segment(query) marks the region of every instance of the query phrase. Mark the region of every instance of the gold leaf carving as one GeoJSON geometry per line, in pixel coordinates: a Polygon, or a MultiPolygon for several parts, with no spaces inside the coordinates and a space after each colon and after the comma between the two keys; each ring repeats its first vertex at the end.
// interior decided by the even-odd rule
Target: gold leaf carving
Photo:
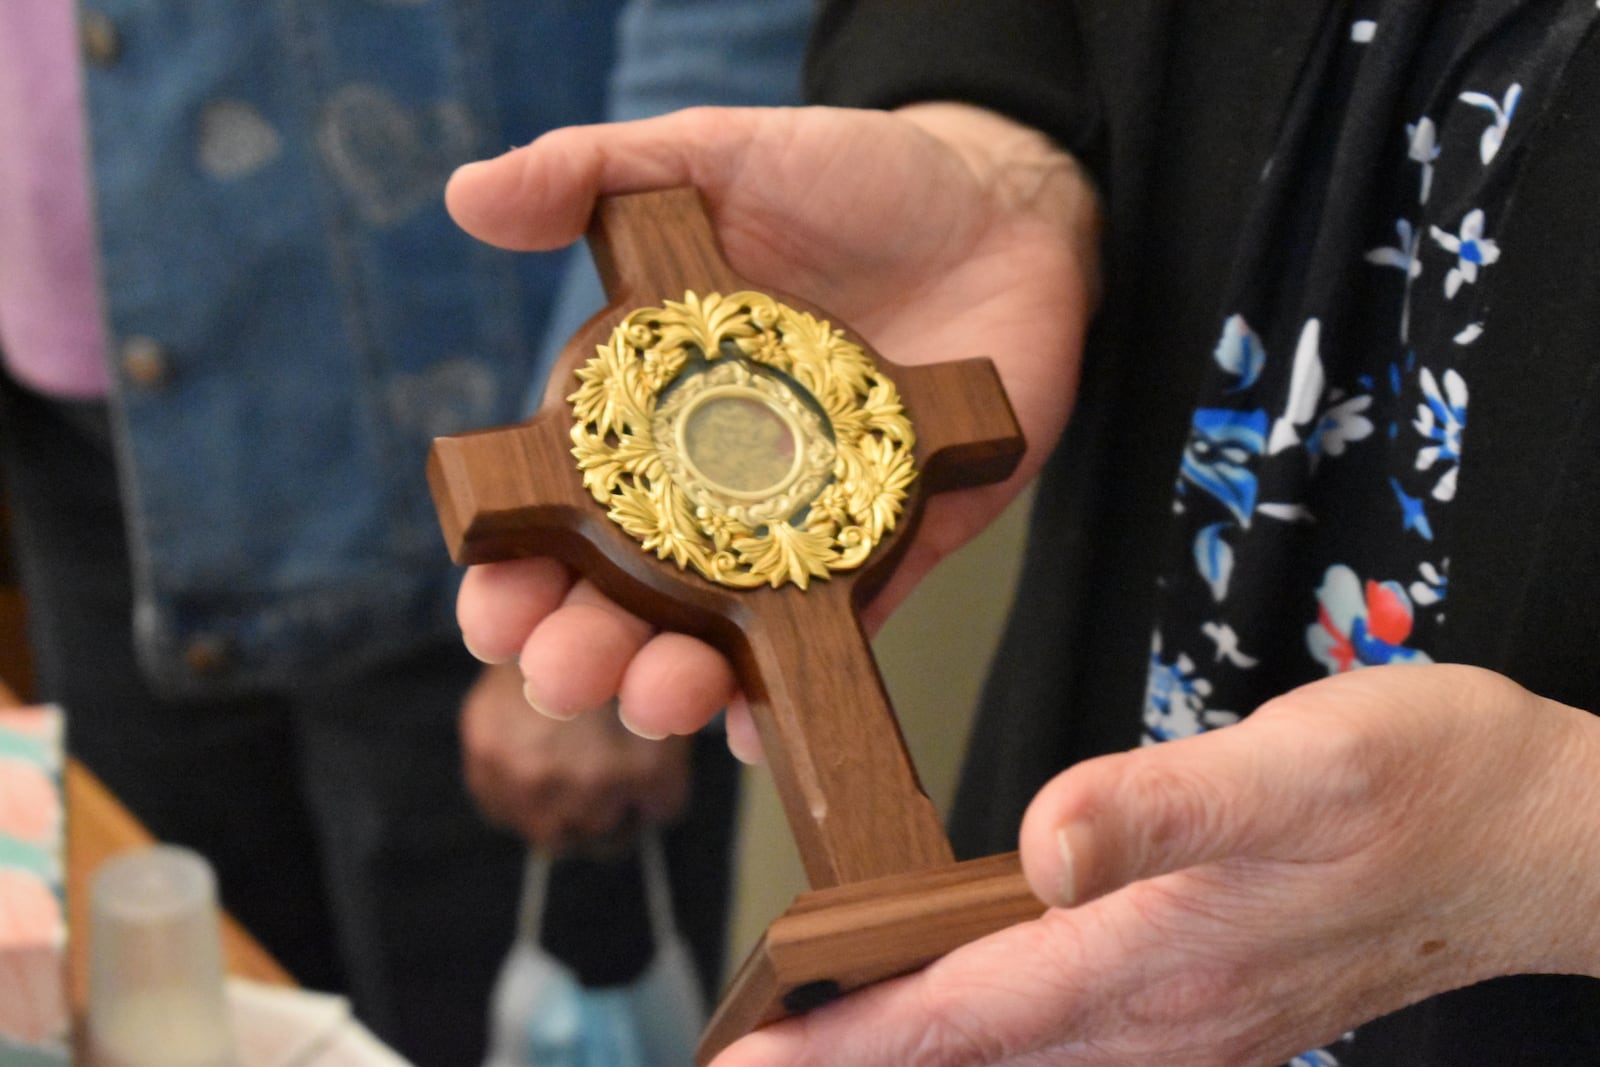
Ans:
{"type": "Polygon", "coordinates": [[[862,440],[860,451],[854,454],[860,464],[854,478],[847,477],[850,513],[859,519],[873,541],[877,541],[894,528],[914,474],[910,455],[887,438],[869,437],[862,440]]]}
{"type": "Polygon", "coordinates": [[[640,434],[623,434],[615,445],[608,445],[604,438],[588,430],[582,423],[573,427],[574,454],[579,458],[578,466],[583,475],[583,483],[601,504],[608,503],[610,495],[636,476],[656,481],[665,478],[665,468],[649,434],[648,423],[640,434]]]}
{"type": "Polygon", "coordinates": [[[698,537],[682,496],[669,481],[646,485],[622,485],[611,499],[610,517],[629,533],[640,540],[644,548],[655,552],[662,559],[671,558],[681,567],[692,564],[703,571],[707,552],[703,541],[698,537]]]}
{"type": "Polygon", "coordinates": [[[837,558],[838,552],[831,537],[825,534],[793,527],[786,522],[777,522],[768,526],[765,536],[751,536],[736,540],[733,546],[743,564],[754,574],[763,575],[772,587],[776,587],[786,582],[792,582],[804,590],[812,577],[827,578],[830,564],[837,558]]]}
{"type": "Polygon", "coordinates": [[[597,346],[597,355],[576,372],[581,387],[569,397],[579,424],[592,424],[602,436],[611,433],[623,433],[630,424],[637,425],[643,416],[650,395],[642,380],[640,362],[619,333],[607,346],[597,346]]]}
{"type": "Polygon", "coordinates": [[[914,478],[914,434],[894,386],[862,349],[829,324],[761,293],[745,291],[726,295],[685,293],[684,300],[632,311],[576,375],[571,441],[585,487],[644,549],[721,584],[741,588],[792,583],[803,589],[813,580],[860,565],[895,526],[914,478]],[[690,434],[697,414],[719,404],[712,421],[755,417],[755,436],[690,434]],[[754,441],[755,454],[730,450],[724,440],[754,441]]]}

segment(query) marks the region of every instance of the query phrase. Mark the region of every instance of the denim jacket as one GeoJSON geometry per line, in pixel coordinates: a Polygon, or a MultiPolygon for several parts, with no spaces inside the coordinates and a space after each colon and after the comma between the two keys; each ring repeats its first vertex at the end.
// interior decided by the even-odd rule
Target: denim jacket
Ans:
{"type": "MultiPolygon", "coordinates": [[[[503,254],[461,234],[442,211],[441,186],[456,164],[500,152],[559,125],[652,114],[695,103],[783,104],[796,99],[810,0],[95,0],[82,11],[89,135],[113,377],[112,409],[133,558],[137,638],[144,667],[165,690],[198,694],[282,685],[370,665],[452,633],[457,572],[446,558],[424,480],[425,453],[433,436],[519,419],[563,334],[549,338],[567,255],[503,254]]],[[[593,283],[569,283],[562,328],[599,307],[593,283]]]]}

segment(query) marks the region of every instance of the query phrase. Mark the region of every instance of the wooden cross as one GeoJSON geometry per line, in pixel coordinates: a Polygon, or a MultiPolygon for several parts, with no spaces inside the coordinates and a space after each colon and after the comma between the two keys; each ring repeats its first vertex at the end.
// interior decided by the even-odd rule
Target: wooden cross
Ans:
{"type": "MultiPolygon", "coordinates": [[[[683,299],[759,291],[726,264],[697,190],[682,188],[601,199],[588,239],[611,304],[577,332],[562,353],[540,412],[521,425],[437,439],[429,461],[429,478],[451,556],[464,565],[546,554],[575,567],[609,596],[656,626],[699,636],[730,657],[758,727],[773,777],[811,887],[770,929],[731,983],[699,1047],[702,1063],[744,1032],[866,984],[916,969],[971,939],[1039,915],[1043,908],[1022,880],[1015,853],[957,865],[932,803],[922,791],[858,618],[858,607],[883,585],[913,533],[928,493],[1001,480],[1016,469],[1023,439],[991,363],[985,359],[904,367],[870,356],[892,381],[914,430],[917,475],[907,488],[902,512],[858,567],[801,575],[802,584],[745,582],[741,589],[711,580],[614,522],[574,461],[574,426],[581,423],[567,397],[631,310],[683,299]]],[[[835,329],[871,355],[865,343],[811,304],[767,290],[774,300],[835,329]]],[[[795,419],[774,408],[797,437],[808,408],[794,401],[795,419]]],[[[721,474],[705,479],[730,499],[744,499],[721,474]]],[[[617,435],[602,428],[591,435],[598,448],[617,435]]]]}

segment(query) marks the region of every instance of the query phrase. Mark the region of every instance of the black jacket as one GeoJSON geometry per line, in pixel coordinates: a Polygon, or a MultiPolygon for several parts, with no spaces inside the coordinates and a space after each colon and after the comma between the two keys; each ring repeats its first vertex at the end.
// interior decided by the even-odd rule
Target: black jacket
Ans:
{"type": "MultiPolygon", "coordinates": [[[[965,100],[1039,126],[1087,163],[1106,194],[1106,298],[1091,335],[1078,406],[1041,478],[1018,597],[985,691],[952,824],[957,851],[970,856],[1014,848],[1020,815],[1037,788],[1069,763],[1136,743],[1148,662],[1156,568],[1163,564],[1172,488],[1203,364],[1221,320],[1222,287],[1242,216],[1302,64],[1332,0],[1104,0],[873,1],[825,5],[808,72],[813,99],[847,106],[890,107],[918,100],[965,100]]],[[[1435,658],[1486,666],[1550,698],[1600,711],[1600,198],[1600,39],[1584,41],[1536,135],[1498,239],[1509,265],[1491,281],[1495,328],[1476,360],[1471,441],[1461,473],[1446,642],[1435,658]]],[[[1364,1031],[1350,1064],[1600,1064],[1600,983],[1576,979],[1499,980],[1430,1002],[1364,1031]]],[[[1478,0],[1483,32],[1513,0],[1478,0]]]]}

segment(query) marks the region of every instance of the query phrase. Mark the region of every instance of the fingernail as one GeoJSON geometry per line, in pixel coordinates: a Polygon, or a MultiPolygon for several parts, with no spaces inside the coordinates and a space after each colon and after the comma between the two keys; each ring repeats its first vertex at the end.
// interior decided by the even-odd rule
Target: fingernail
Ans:
{"type": "Polygon", "coordinates": [[[540,704],[533,697],[530,684],[525,682],[521,691],[526,703],[538,713],[553,720],[566,722],[576,718],[578,713],[559,713],[540,704]]]}
{"type": "Polygon", "coordinates": [[[726,736],[727,745],[731,753],[740,763],[750,766],[759,766],[765,763],[764,753],[759,744],[749,745],[743,732],[736,730],[727,730],[726,736]]]}
{"type": "Polygon", "coordinates": [[[470,174],[488,169],[494,162],[502,157],[518,150],[524,145],[510,145],[497,155],[485,157],[458,165],[453,172],[452,177],[464,174],[470,174]]]}
{"type": "Polygon", "coordinates": [[[463,635],[463,644],[470,655],[479,661],[487,665],[498,665],[510,662],[513,657],[492,657],[480,651],[463,635]]]}
{"type": "Polygon", "coordinates": [[[669,732],[652,732],[641,727],[631,720],[623,707],[619,704],[617,710],[617,717],[621,724],[631,733],[643,739],[654,741],[662,740],[669,736],[669,732]]]}
{"type": "Polygon", "coordinates": [[[1060,872],[1058,878],[1057,895],[1060,906],[1071,907],[1077,900],[1077,889],[1076,874],[1077,868],[1076,849],[1073,842],[1074,828],[1070,826],[1058,829],[1056,833],[1056,841],[1060,866],[1060,872]]]}
{"type": "Polygon", "coordinates": [[[762,766],[765,762],[765,755],[759,731],[754,722],[747,700],[741,695],[735,697],[722,712],[728,748],[738,761],[748,766],[762,766]]]}
{"type": "Polygon", "coordinates": [[[481,171],[490,160],[485,159],[472,161],[457,166],[451,176],[452,180],[466,174],[469,178],[473,172],[481,171]]]}

